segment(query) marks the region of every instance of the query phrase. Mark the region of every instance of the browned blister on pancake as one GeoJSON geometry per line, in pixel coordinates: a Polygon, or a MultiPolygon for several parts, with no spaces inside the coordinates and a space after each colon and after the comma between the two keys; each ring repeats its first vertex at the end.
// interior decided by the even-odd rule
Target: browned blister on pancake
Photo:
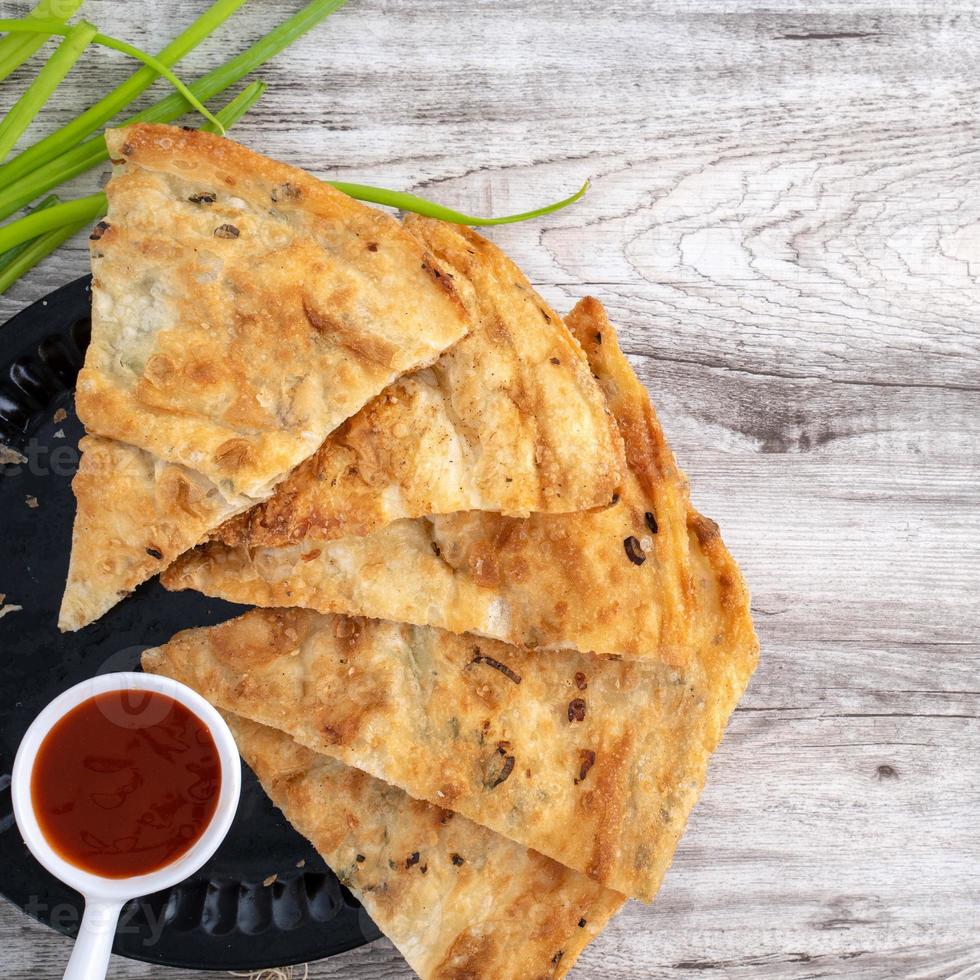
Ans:
{"type": "Polygon", "coordinates": [[[220,137],[164,126],[141,124],[106,134],[116,171],[107,187],[109,214],[92,235],[93,298],[92,337],[77,387],[77,410],[89,433],[133,447],[115,451],[135,458],[148,477],[138,485],[132,475],[98,486],[83,475],[77,491],[98,490],[98,497],[79,503],[88,516],[74,532],[74,557],[60,626],[76,630],[145,578],[145,535],[139,521],[124,522],[142,503],[152,510],[162,494],[152,476],[180,466],[212,504],[209,520],[170,521],[171,542],[160,568],[224,520],[257,504],[335,428],[406,371],[429,364],[468,331],[471,323],[453,286],[421,243],[390,217],[362,205],[299,170],[272,161],[220,137]],[[90,519],[99,506],[115,507],[122,488],[135,493],[111,520],[90,519]],[[100,536],[105,522],[117,533],[110,540],[100,536]]]}
{"type": "Polygon", "coordinates": [[[470,632],[528,647],[604,652],[632,659],[684,664],[692,652],[694,586],[688,543],[689,495],[646,394],[623,355],[600,304],[585,299],[566,321],[583,345],[623,436],[629,465],[617,503],[601,511],[570,514],[535,514],[526,519],[474,511],[395,522],[364,537],[321,541],[314,538],[283,547],[232,547],[215,541],[184,556],[163,577],[167,588],[192,588],[238,602],[267,606],[299,606],[440,627],[457,633],[470,632]]]}
{"type": "Polygon", "coordinates": [[[226,714],[243,756],[274,803],[299,832],[306,836],[423,980],[519,980],[562,977],[623,902],[623,897],[544,857],[448,811],[412,799],[403,792],[364,773],[306,749],[281,732],[226,714]]]}
{"type": "Polygon", "coordinates": [[[328,540],[350,535],[362,535],[398,519],[473,510],[525,516],[533,512],[562,513],[606,506],[621,489],[624,468],[622,440],[581,349],[558,315],[537,295],[522,272],[492,243],[467,228],[412,215],[405,225],[436,257],[471,314],[475,329],[430,367],[401,378],[327,439],[321,449],[282,483],[270,500],[218,530],[225,543],[258,546],[282,545],[308,538],[328,540]]]}

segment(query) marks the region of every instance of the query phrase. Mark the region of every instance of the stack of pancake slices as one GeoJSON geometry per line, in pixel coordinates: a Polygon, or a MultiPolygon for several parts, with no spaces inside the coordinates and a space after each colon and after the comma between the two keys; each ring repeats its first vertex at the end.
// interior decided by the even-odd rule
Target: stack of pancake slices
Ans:
{"type": "Polygon", "coordinates": [[[82,629],[156,573],[169,591],[190,589],[254,608],[215,627],[189,629],[143,655],[143,668],[191,685],[226,715],[246,761],[272,799],[423,978],[562,977],[627,898],[653,901],[705,779],[707,763],[758,659],[746,587],[713,522],[696,512],[645,391],[629,365],[600,303],[586,297],[562,320],[500,249],[467,228],[413,216],[401,223],[298,171],[216,136],[157,125],[137,125],[106,134],[114,166],[107,217],[92,233],[93,329],[75,403],[86,430],[74,489],[78,504],[60,628],[82,629]]]}

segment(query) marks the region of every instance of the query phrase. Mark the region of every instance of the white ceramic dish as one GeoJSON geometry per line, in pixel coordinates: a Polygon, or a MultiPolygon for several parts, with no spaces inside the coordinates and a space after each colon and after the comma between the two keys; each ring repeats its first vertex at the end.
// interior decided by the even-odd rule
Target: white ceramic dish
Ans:
{"type": "Polygon", "coordinates": [[[85,898],[85,912],[65,975],[66,980],[99,980],[105,976],[119,914],[126,901],[171,887],[195,872],[208,860],[225,837],[237,810],[241,781],[241,765],[236,743],[226,723],[212,706],[192,689],[166,677],[133,672],[121,672],[97,676],[65,691],[43,709],[25,733],[14,762],[11,787],[14,814],[22,836],[35,858],[50,872],[85,898]],[[220,762],[221,780],[218,800],[212,819],[192,846],[176,860],[153,873],[124,878],[105,878],[86,871],[63,859],[48,843],[37,821],[31,797],[31,776],[38,750],[52,727],[68,712],[94,696],[119,689],[157,692],[178,701],[206,724],[214,740],[220,762]]]}

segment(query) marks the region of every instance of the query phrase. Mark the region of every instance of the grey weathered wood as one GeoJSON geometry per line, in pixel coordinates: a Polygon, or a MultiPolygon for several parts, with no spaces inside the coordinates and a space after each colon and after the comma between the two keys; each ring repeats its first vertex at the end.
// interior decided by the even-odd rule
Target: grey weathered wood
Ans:
{"type": "MultiPolygon", "coordinates": [[[[980,650],[975,632],[980,615],[980,170],[978,58],[980,11],[967,0],[794,0],[788,3],[620,0],[605,4],[552,0],[351,0],[349,6],[262,72],[270,93],[236,132],[244,142],[323,174],[417,190],[473,212],[521,210],[593,179],[587,199],[561,215],[492,232],[560,309],[589,292],[607,303],[705,511],[718,519],[751,584],[763,652],[762,665],[712,767],[709,782],[658,901],[649,909],[632,903],[584,955],[574,977],[980,978],[980,650]]],[[[0,903],[0,973],[16,980],[56,976],[68,955],[67,941],[0,903]]],[[[88,0],[87,16],[145,47],[187,22],[205,0],[125,4],[88,0]]],[[[87,268],[80,238],[0,299],[3,317],[87,268]]],[[[223,34],[186,60],[188,78],[294,5],[252,0],[223,34]]],[[[101,53],[80,65],[45,116],[46,126],[65,120],[123,67],[101,53]]],[[[383,978],[409,975],[388,943],[313,965],[310,977],[383,978]]],[[[111,976],[134,979],[163,972],[117,959],[111,976]]]]}

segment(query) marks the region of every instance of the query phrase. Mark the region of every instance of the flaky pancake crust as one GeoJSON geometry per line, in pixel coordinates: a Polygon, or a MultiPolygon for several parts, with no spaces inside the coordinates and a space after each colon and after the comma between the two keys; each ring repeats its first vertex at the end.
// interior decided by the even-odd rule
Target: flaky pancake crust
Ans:
{"type": "Polygon", "coordinates": [[[81,456],[78,470],[72,482],[76,505],[69,570],[59,618],[59,629],[76,630],[98,618],[143,581],[159,571],[207,536],[208,532],[231,515],[252,506],[250,497],[226,498],[209,480],[190,468],[161,460],[152,454],[116,440],[86,434],[79,442],[81,456]]]}
{"type": "Polygon", "coordinates": [[[181,678],[218,705],[288,732],[306,745],[399,786],[415,797],[456,811],[632,897],[652,901],[703,786],[710,757],[755,667],[758,649],[740,576],[711,522],[693,514],[689,531],[696,591],[697,649],[684,667],[632,662],[569,651],[540,652],[425,627],[288,609],[254,610],[221,626],[183,632],[143,659],[149,667],[181,678]]]}
{"type": "MultiPolygon", "coordinates": [[[[672,857],[676,844],[703,785],[709,759],[754,669],[758,653],[745,584],[714,523],[692,509],[644,393],[616,347],[601,306],[586,300],[569,319],[586,349],[624,433],[633,482],[624,501],[656,498],[660,537],[664,515],[681,522],[684,561],[675,567],[686,619],[687,656],[670,665],[655,656],[629,661],[583,653],[531,650],[429,628],[297,610],[259,610],[212,630],[181,633],[155,655],[174,661],[212,700],[288,731],[310,745],[404,788],[409,794],[451,808],[634,897],[652,900],[672,857]]],[[[230,582],[250,564],[207,558],[212,545],[195,555],[211,582],[217,568],[230,582]]],[[[288,596],[295,586],[290,566],[281,582],[269,575],[269,597],[288,596]]],[[[597,514],[548,518],[553,522],[597,522],[619,508],[597,514]]],[[[531,570],[526,587],[547,590],[556,583],[531,570]]],[[[248,601],[256,592],[222,587],[218,593],[248,601]]],[[[377,573],[384,579],[402,551],[395,548],[377,573]]]]}
{"type": "Polygon", "coordinates": [[[88,447],[76,485],[80,513],[73,537],[73,560],[60,625],[77,630],[223,521],[268,497],[278,482],[319,447],[326,435],[404,372],[430,363],[468,331],[471,323],[450,280],[418,240],[387,215],[359,204],[300,170],[280,164],[214,135],[143,123],[106,134],[116,172],[107,187],[109,213],[92,233],[93,335],[77,385],[77,410],[89,434],[117,442],[114,449],[88,447]],[[164,504],[170,490],[155,481],[178,473],[205,507],[172,511],[164,504]],[[101,465],[111,455],[127,463],[119,476],[101,465]]]}
{"type": "Polygon", "coordinates": [[[607,506],[620,491],[625,464],[619,432],[580,347],[557,314],[539,297],[521,271],[491,242],[467,228],[411,215],[404,224],[436,257],[470,312],[475,329],[429,368],[401,378],[327,439],[319,451],[281,484],[270,500],[220,529],[218,536],[230,545],[275,546],[310,538],[325,540],[364,534],[399,519],[474,510],[524,517],[533,512],[560,513],[607,506]]]}
{"type": "Polygon", "coordinates": [[[299,832],[306,836],[423,980],[543,980],[565,976],[581,952],[622,904],[623,897],[560,865],[444,809],[411,799],[405,793],[357,770],[302,747],[283,733],[226,713],[242,754],[274,803],[299,832]]]}
{"type": "Polygon", "coordinates": [[[689,552],[688,521],[691,510],[686,482],[676,465],[646,393],[617,344],[615,335],[598,301],[584,299],[567,319],[602,387],[624,440],[629,467],[618,502],[602,511],[568,514],[534,514],[526,520],[473,511],[393,523],[364,537],[322,541],[312,539],[284,547],[231,547],[215,541],[182,557],[163,576],[167,588],[191,588],[250,605],[298,606],[439,627],[458,633],[469,632],[536,649],[578,649],[683,665],[692,653],[696,591],[689,552]]]}

